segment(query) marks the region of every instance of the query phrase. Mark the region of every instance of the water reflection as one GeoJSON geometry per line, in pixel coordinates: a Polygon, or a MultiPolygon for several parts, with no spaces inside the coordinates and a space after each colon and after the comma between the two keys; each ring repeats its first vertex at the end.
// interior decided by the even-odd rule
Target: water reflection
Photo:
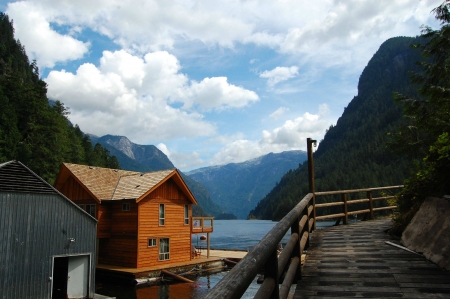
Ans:
{"type": "MultiPolygon", "coordinates": [[[[115,297],[118,299],[196,299],[205,297],[212,287],[216,285],[218,281],[224,277],[227,271],[208,275],[189,278],[194,280],[194,283],[183,283],[163,284],[155,286],[132,287],[128,286],[123,286],[116,284],[103,283],[97,285],[96,292],[103,295],[115,297]]],[[[242,298],[253,298],[259,288],[255,277],[255,279],[247,291],[242,298]]]]}

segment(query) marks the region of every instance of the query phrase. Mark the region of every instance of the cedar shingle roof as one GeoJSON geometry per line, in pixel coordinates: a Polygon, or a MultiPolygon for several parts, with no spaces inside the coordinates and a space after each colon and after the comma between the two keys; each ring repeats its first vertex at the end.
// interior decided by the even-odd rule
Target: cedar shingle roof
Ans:
{"type": "Polygon", "coordinates": [[[182,179],[180,173],[175,169],[164,170],[145,173],[130,171],[96,167],[67,163],[63,163],[60,173],[55,184],[58,189],[57,184],[63,184],[71,174],[89,192],[100,201],[131,199],[138,199],[160,183],[172,177],[176,183],[188,196],[195,205],[197,203],[194,197],[182,179]]]}
{"type": "Polygon", "coordinates": [[[163,180],[168,176],[176,170],[172,169],[141,174],[141,173],[130,175],[123,176],[120,178],[114,193],[111,198],[112,200],[127,199],[136,199],[141,197],[146,192],[151,189],[163,180]]]}

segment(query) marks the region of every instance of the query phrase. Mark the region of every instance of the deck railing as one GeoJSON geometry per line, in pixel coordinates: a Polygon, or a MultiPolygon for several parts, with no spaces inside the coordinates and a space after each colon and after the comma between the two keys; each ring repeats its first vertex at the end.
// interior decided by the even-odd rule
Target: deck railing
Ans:
{"type": "Polygon", "coordinates": [[[314,197],[332,195],[341,195],[341,199],[340,201],[317,204],[315,204],[315,209],[321,208],[337,206],[342,206],[342,211],[341,213],[318,216],[315,217],[316,221],[331,219],[337,219],[336,226],[342,219],[344,224],[348,224],[348,220],[349,216],[364,214],[364,219],[374,219],[374,212],[379,211],[396,209],[397,206],[374,207],[374,202],[376,201],[393,199],[395,196],[389,196],[373,197],[373,193],[377,191],[385,191],[395,189],[403,188],[403,185],[398,185],[396,186],[392,186],[372,188],[363,189],[343,190],[338,191],[316,192],[314,193],[314,197]],[[359,199],[348,200],[347,195],[353,193],[365,193],[367,197],[359,199]],[[362,209],[349,211],[349,205],[358,204],[362,203],[367,203],[367,209],[362,209]]]}
{"type": "Polygon", "coordinates": [[[209,292],[205,298],[240,298],[245,292],[255,277],[260,269],[264,268],[264,281],[254,298],[286,298],[293,280],[299,278],[300,272],[301,253],[308,247],[309,235],[312,229],[314,221],[312,217],[313,206],[311,205],[312,192],[303,198],[282,220],[278,222],[268,234],[235,266],[230,271],[224,278],[220,280],[214,288],[209,292]],[[291,236],[287,244],[278,257],[278,245],[286,233],[291,228],[291,236]],[[281,275],[288,265],[287,271],[283,283],[279,287],[279,280],[281,275]]]}
{"type": "Polygon", "coordinates": [[[282,299],[287,298],[291,284],[301,278],[301,255],[307,248],[309,244],[309,237],[315,225],[315,220],[322,220],[335,218],[344,219],[343,223],[348,225],[348,215],[366,214],[370,220],[374,218],[374,212],[394,209],[398,206],[374,207],[373,202],[375,201],[391,199],[395,196],[372,197],[373,192],[403,188],[402,185],[362,189],[319,192],[307,194],[283,219],[279,221],[269,233],[210,291],[205,298],[241,298],[260,270],[264,268],[264,281],[254,298],[282,299]],[[343,206],[343,213],[318,216],[314,220],[315,210],[313,204],[313,196],[337,195],[341,195],[342,201],[319,204],[315,204],[315,209],[334,206],[343,206]],[[289,228],[291,229],[291,237],[277,258],[277,247],[289,228]],[[368,203],[368,209],[349,211],[347,206],[357,203],[368,203]],[[365,192],[367,198],[347,200],[347,194],[365,192]],[[285,273],[281,286],[279,283],[282,273],[285,273]]]}

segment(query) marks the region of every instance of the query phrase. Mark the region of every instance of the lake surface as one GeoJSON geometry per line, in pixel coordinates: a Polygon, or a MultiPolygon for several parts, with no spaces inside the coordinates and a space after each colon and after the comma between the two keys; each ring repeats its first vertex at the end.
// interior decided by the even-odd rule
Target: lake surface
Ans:
{"type": "MultiPolygon", "coordinates": [[[[137,288],[104,283],[96,285],[96,292],[103,295],[113,296],[119,299],[194,299],[203,298],[209,291],[214,286],[228,273],[226,271],[202,276],[197,276],[194,283],[184,283],[168,284],[156,286],[140,287],[137,288]]],[[[210,234],[210,244],[211,248],[224,249],[236,249],[245,250],[250,249],[258,243],[278,222],[262,220],[214,220],[214,232],[210,234]]],[[[256,278],[242,298],[253,298],[259,288],[256,278]]],[[[192,241],[194,246],[203,247],[207,247],[207,242],[200,240],[200,234],[194,235],[192,241]]],[[[317,222],[317,229],[333,225],[334,221],[317,222]]],[[[282,243],[286,243],[289,238],[290,232],[283,238],[282,243]]]]}

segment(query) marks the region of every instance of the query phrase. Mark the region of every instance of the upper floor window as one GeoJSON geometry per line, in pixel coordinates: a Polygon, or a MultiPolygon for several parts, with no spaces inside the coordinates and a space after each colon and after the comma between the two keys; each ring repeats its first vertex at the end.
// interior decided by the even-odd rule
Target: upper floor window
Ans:
{"type": "Polygon", "coordinates": [[[122,206],[122,211],[130,211],[130,204],[128,203],[124,203],[122,206]]]}
{"type": "Polygon", "coordinates": [[[189,224],[189,205],[184,205],[184,224],[187,225],[189,224]]]}
{"type": "Polygon", "coordinates": [[[93,217],[96,218],[96,205],[94,204],[80,204],[79,206],[93,217]]]}
{"type": "Polygon", "coordinates": [[[164,204],[160,204],[159,207],[159,225],[161,226],[165,225],[165,206],[164,204]]]}

